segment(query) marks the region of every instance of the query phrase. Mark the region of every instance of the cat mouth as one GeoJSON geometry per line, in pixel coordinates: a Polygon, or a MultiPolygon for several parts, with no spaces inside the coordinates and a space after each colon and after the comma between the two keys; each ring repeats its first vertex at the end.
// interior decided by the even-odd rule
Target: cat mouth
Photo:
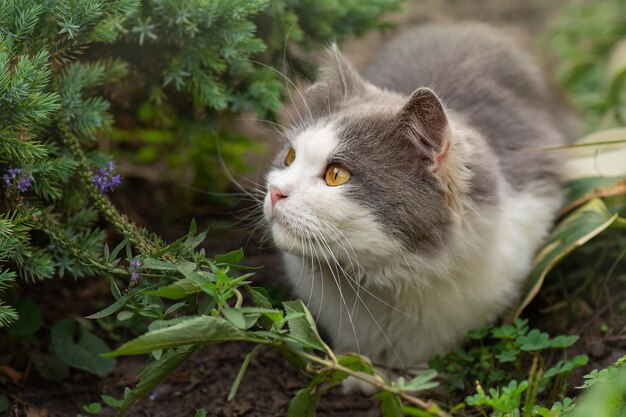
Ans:
{"type": "Polygon", "coordinates": [[[272,225],[272,229],[288,235],[293,238],[297,238],[299,240],[303,239],[301,235],[297,233],[294,227],[288,219],[284,216],[274,212],[274,214],[271,221],[272,225]]]}
{"type": "Polygon", "coordinates": [[[277,247],[285,251],[298,255],[302,255],[304,252],[306,237],[298,230],[303,226],[299,226],[288,218],[285,214],[274,210],[270,223],[273,239],[277,247]]]}

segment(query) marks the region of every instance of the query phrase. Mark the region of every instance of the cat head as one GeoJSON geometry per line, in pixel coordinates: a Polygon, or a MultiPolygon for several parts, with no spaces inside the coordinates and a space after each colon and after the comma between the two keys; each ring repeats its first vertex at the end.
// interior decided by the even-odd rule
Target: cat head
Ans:
{"type": "Polygon", "coordinates": [[[300,110],[304,118],[287,133],[288,143],[279,153],[267,179],[267,194],[264,201],[264,215],[271,228],[273,239],[279,248],[297,255],[332,260],[349,261],[365,257],[385,257],[401,251],[433,256],[446,242],[451,222],[454,199],[449,167],[453,145],[450,126],[445,109],[435,92],[427,88],[419,88],[408,97],[379,89],[366,81],[347,63],[336,48],[331,48],[329,61],[318,80],[304,93],[304,104],[300,110]]]}

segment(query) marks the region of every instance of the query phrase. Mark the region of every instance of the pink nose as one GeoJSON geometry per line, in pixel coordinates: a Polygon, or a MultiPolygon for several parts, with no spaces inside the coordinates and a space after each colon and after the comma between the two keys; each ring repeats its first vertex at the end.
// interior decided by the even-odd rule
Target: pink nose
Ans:
{"type": "Polygon", "coordinates": [[[269,186],[269,191],[272,207],[276,204],[276,202],[288,196],[288,194],[278,188],[279,187],[273,186],[269,186]]]}

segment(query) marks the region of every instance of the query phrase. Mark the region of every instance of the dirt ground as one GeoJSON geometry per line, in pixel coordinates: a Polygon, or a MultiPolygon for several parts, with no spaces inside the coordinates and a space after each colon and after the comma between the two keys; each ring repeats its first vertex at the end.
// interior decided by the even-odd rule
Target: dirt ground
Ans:
{"type": "MultiPolygon", "coordinates": [[[[255,356],[234,400],[227,403],[226,397],[244,356],[252,348],[247,344],[234,343],[204,348],[178,370],[147,399],[135,407],[128,415],[157,417],[174,416],[193,416],[196,409],[204,407],[209,416],[231,417],[246,416],[286,416],[289,401],[295,392],[306,384],[308,378],[297,374],[278,352],[263,348],[255,356]]],[[[472,20],[489,21],[530,36],[541,33],[549,22],[568,2],[564,0],[536,0],[516,1],[486,0],[479,2],[463,0],[430,0],[408,3],[406,10],[391,17],[399,25],[398,29],[348,42],[345,46],[348,55],[358,68],[363,68],[379,46],[397,30],[426,21],[472,20]]],[[[27,376],[19,385],[0,374],[0,392],[8,393],[13,402],[8,415],[34,417],[75,416],[85,404],[98,400],[101,393],[120,397],[125,386],[133,386],[143,358],[130,357],[120,359],[113,372],[103,380],[82,372],[73,372],[64,383],[47,383],[28,367],[18,370],[27,376]]],[[[140,224],[148,226],[166,238],[172,239],[180,236],[193,216],[201,226],[233,218],[210,207],[198,205],[192,213],[180,213],[176,208],[176,191],[152,191],[138,179],[127,183],[127,189],[117,192],[115,203],[125,212],[129,212],[140,224]],[[170,213],[167,224],[160,223],[164,213],[170,213]],[[157,193],[163,203],[154,204],[157,193]]],[[[565,323],[557,313],[544,314],[546,306],[533,305],[529,314],[534,317],[533,326],[562,331],[565,326],[571,334],[582,333],[583,337],[577,348],[592,356],[589,368],[604,366],[626,352],[626,322],[609,308],[580,315],[575,322],[565,323]],[[609,322],[614,332],[601,333],[598,324],[609,322]]],[[[217,229],[211,232],[206,245],[207,253],[222,253],[243,246],[246,253],[246,264],[264,266],[254,278],[261,284],[272,287],[289,297],[290,291],[281,284],[281,270],[277,255],[270,245],[259,245],[257,236],[250,237],[246,229],[217,229]]],[[[49,321],[66,316],[85,316],[97,310],[91,301],[108,293],[108,285],[102,281],[95,280],[76,283],[65,281],[62,289],[54,282],[31,288],[37,301],[46,301],[44,315],[49,321]]],[[[317,415],[323,417],[356,417],[381,416],[376,403],[361,395],[343,395],[337,390],[322,398],[317,415]]],[[[103,411],[100,415],[110,416],[112,411],[103,411]]]]}

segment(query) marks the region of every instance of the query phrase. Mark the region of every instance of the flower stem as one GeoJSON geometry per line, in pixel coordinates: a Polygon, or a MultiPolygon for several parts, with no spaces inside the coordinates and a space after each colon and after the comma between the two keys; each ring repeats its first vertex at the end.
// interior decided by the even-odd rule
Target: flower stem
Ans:
{"type": "Polygon", "coordinates": [[[111,266],[101,262],[97,257],[85,250],[73,241],[69,240],[65,235],[62,230],[52,223],[39,215],[32,215],[33,221],[37,229],[47,234],[53,241],[57,242],[74,255],[78,259],[82,262],[97,268],[108,273],[125,273],[125,271],[121,271],[111,266]]]}
{"type": "Polygon", "coordinates": [[[91,198],[100,211],[115,228],[121,234],[129,239],[143,255],[149,256],[149,254],[156,251],[155,246],[144,235],[135,224],[130,221],[117,210],[106,196],[102,195],[93,182],[92,170],[83,151],[82,150],[78,139],[71,131],[66,119],[60,115],[58,125],[61,131],[63,141],[67,146],[75,159],[78,162],[80,170],[80,176],[84,186],[86,187],[91,198]]]}

